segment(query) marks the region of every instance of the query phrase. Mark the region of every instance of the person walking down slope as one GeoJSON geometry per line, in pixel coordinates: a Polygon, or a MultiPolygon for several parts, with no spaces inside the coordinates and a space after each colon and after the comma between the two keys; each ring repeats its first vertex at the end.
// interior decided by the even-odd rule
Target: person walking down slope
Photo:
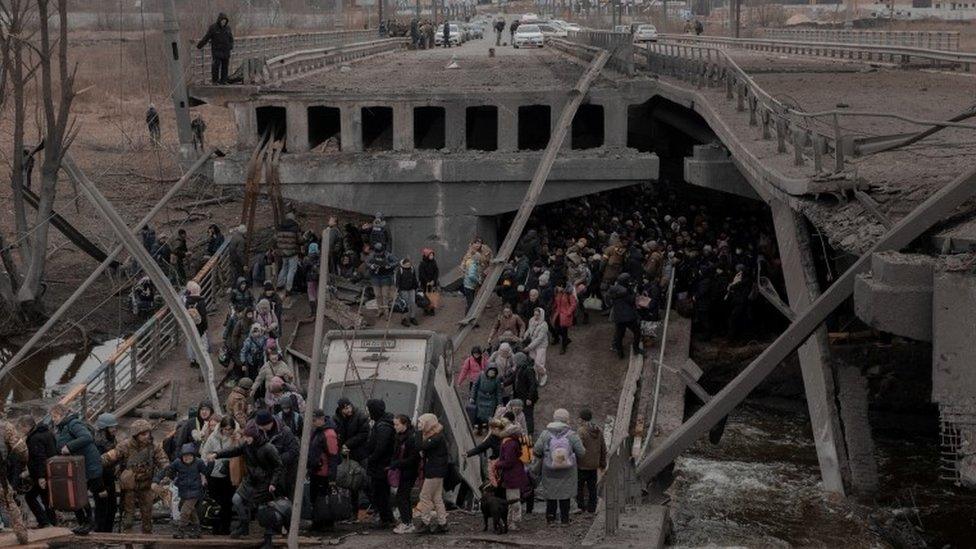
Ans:
{"type": "Polygon", "coordinates": [[[590,513],[595,513],[598,499],[597,487],[598,471],[604,471],[607,466],[607,448],[602,429],[593,422],[592,413],[588,408],[580,409],[578,434],[584,446],[585,454],[578,462],[577,506],[580,510],[590,513]]]}
{"type": "Polygon", "coordinates": [[[229,18],[223,13],[219,13],[216,22],[210,25],[206,34],[197,44],[197,49],[201,49],[209,43],[211,47],[212,64],[211,71],[211,80],[213,84],[223,85],[228,83],[229,62],[234,43],[233,35],[229,25],[229,18]]]}
{"type": "Polygon", "coordinates": [[[542,471],[540,487],[546,496],[546,519],[548,524],[555,523],[558,506],[560,523],[569,524],[570,499],[577,495],[578,473],[577,467],[579,461],[585,454],[585,449],[580,438],[569,426],[570,417],[567,410],[560,408],[554,412],[552,421],[540,435],[533,448],[534,455],[542,460],[542,471]]]}

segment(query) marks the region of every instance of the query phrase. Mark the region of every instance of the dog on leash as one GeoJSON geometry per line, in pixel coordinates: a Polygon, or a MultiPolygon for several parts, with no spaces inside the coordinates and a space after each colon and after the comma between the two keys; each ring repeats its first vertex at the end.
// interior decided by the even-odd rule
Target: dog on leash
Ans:
{"type": "Polygon", "coordinates": [[[488,531],[489,519],[492,521],[494,533],[505,534],[508,532],[508,513],[509,503],[505,497],[505,493],[503,488],[493,486],[487,482],[481,486],[481,506],[484,522],[483,531],[488,531]]]}

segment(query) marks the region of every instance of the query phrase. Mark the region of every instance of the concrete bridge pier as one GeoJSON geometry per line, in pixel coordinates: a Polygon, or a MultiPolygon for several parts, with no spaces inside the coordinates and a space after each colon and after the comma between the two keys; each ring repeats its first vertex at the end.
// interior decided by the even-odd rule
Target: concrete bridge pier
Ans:
{"type": "Polygon", "coordinates": [[[415,266],[419,263],[421,256],[420,251],[424,248],[432,248],[435,252],[441,274],[441,284],[453,283],[462,273],[454,270],[459,266],[459,260],[467,250],[470,243],[477,237],[481,237],[493,251],[497,251],[497,225],[496,218],[492,216],[464,215],[436,215],[434,216],[391,216],[387,218],[387,226],[393,238],[393,253],[400,258],[409,257],[415,266]]]}

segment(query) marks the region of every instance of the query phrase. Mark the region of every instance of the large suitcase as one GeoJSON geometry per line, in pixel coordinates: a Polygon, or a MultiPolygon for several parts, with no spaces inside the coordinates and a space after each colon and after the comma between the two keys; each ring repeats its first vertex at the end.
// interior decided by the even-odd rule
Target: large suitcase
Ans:
{"type": "Polygon", "coordinates": [[[46,466],[50,499],[53,508],[60,511],[74,511],[84,508],[88,503],[87,482],[85,468],[85,461],[83,456],[58,456],[48,459],[46,466]]]}

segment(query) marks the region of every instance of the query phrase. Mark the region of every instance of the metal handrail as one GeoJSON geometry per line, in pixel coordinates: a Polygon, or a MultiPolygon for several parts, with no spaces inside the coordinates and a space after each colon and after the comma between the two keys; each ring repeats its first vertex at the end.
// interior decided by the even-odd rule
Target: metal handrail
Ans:
{"type": "MultiPolygon", "coordinates": [[[[116,409],[123,395],[168,356],[166,352],[177,345],[182,335],[170,309],[164,306],[155,313],[128,338],[80,384],[74,387],[60,399],[59,403],[75,409],[84,417],[89,419],[104,411],[116,409]]],[[[201,294],[207,301],[209,310],[213,310],[217,293],[228,285],[231,278],[229,259],[229,240],[225,240],[214,255],[205,263],[192,280],[201,286],[201,294]]]]}
{"type": "Polygon", "coordinates": [[[763,36],[771,39],[853,43],[860,44],[899,45],[953,51],[959,51],[960,31],[901,31],[850,29],[810,29],[776,28],[763,30],[763,36]]]}

